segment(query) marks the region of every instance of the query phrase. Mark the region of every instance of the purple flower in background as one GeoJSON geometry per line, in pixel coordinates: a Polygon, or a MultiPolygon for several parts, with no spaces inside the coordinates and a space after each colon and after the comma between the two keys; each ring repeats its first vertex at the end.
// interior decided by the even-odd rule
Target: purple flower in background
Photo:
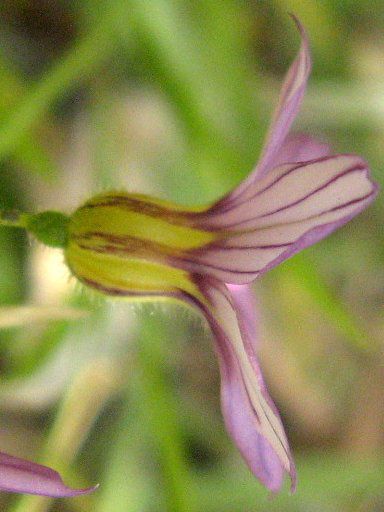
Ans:
{"type": "Polygon", "coordinates": [[[96,487],[80,490],[75,490],[65,486],[59,474],[53,470],[47,467],[2,453],[0,453],[0,490],[11,492],[31,494],[35,494],[53,497],[71,497],[87,493],[93,491],[96,487]]]}
{"type": "MultiPolygon", "coordinates": [[[[220,364],[222,409],[227,429],[254,475],[269,489],[275,492],[281,488],[285,472],[290,475],[293,491],[296,484],[295,470],[286,436],[278,412],[266,390],[256,354],[257,329],[253,296],[249,286],[256,278],[296,253],[320,240],[347,222],[369,205],[376,195],[377,187],[370,179],[367,163],[358,156],[347,154],[329,156],[329,147],[306,136],[289,136],[288,132],[298,112],[305,90],[311,66],[307,37],[300,23],[296,20],[302,39],[300,51],[287,74],[259,163],[249,177],[225,197],[207,208],[190,209],[146,196],[121,192],[104,193],[90,199],[68,218],[54,211],[21,218],[19,225],[28,229],[47,245],[63,247],[66,262],[71,271],[82,283],[106,295],[137,300],[152,298],[172,298],[198,308],[211,327],[220,364]]],[[[47,468],[4,455],[0,455],[0,489],[54,496],[70,496],[92,490],[74,491],[64,486],[58,474],[47,468]]]]}

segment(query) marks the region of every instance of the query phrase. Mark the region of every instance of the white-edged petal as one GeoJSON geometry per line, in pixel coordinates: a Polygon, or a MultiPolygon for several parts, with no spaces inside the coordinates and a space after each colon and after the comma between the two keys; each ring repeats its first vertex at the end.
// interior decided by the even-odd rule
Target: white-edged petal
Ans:
{"type": "Polygon", "coordinates": [[[200,306],[212,329],[220,364],[221,378],[221,397],[223,414],[228,431],[251,470],[267,488],[275,492],[281,488],[285,471],[291,476],[293,490],[294,489],[296,476],[287,440],[278,412],[267,392],[256,356],[255,347],[256,324],[252,306],[248,301],[251,292],[247,287],[233,286],[229,287],[213,279],[191,276],[206,300],[200,306]]]}

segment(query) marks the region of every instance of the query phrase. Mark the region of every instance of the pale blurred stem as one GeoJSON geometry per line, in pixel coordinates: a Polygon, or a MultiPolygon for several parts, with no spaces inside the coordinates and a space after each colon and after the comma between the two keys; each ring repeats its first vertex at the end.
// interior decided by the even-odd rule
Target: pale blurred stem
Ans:
{"type": "Polygon", "coordinates": [[[141,371],[141,380],[143,400],[141,402],[142,411],[145,421],[149,426],[154,445],[157,449],[157,456],[162,468],[164,494],[169,512],[193,512],[193,495],[191,491],[191,481],[186,463],[185,456],[179,429],[180,424],[177,404],[172,388],[167,381],[164,370],[167,365],[165,359],[166,350],[162,349],[162,344],[170,340],[170,336],[162,322],[149,314],[145,314],[143,320],[142,329],[139,342],[138,353],[139,366],[141,371]]]}
{"type": "Polygon", "coordinates": [[[124,402],[120,417],[112,433],[105,466],[101,477],[102,481],[95,511],[100,512],[141,512],[146,509],[146,505],[152,499],[151,490],[152,481],[147,476],[141,465],[143,449],[146,445],[147,437],[143,435],[143,419],[139,417],[131,391],[131,386],[134,376],[129,375],[129,385],[124,397],[124,402]]]}
{"type": "Polygon", "coordinates": [[[14,109],[10,111],[8,118],[1,124],[0,133],[0,161],[12,154],[23,141],[36,122],[40,120],[56,100],[74,85],[78,86],[80,82],[88,77],[93,70],[103,62],[114,49],[116,24],[121,22],[122,10],[122,1],[108,2],[106,12],[98,24],[94,26],[86,35],[79,39],[69,51],[43,75],[41,79],[33,85],[14,109]]]}
{"type": "MultiPolygon", "coordinates": [[[[84,368],[74,379],[62,401],[44,447],[40,462],[59,471],[68,485],[74,486],[75,482],[69,482],[67,476],[71,474],[70,467],[77,454],[100,412],[116,387],[116,369],[112,368],[110,361],[92,361],[89,366],[84,368]]],[[[38,496],[26,496],[20,498],[12,512],[45,512],[49,510],[53,501],[49,498],[38,496]]],[[[82,496],[75,498],[79,503],[84,502],[88,507],[84,506],[84,510],[93,510],[93,496],[82,496]]],[[[84,482],[79,485],[83,486],[84,482]]]]}

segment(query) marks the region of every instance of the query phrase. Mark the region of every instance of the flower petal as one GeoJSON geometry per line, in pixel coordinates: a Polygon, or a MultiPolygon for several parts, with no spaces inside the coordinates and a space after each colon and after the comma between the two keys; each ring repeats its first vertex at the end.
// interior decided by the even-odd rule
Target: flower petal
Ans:
{"type": "Polygon", "coordinates": [[[201,311],[211,326],[220,363],[222,408],[227,428],[251,470],[269,490],[276,492],[280,489],[285,471],[291,475],[292,491],[295,486],[295,471],[286,437],[277,411],[265,387],[254,349],[256,338],[256,319],[254,311],[254,300],[249,286],[226,285],[208,276],[198,275],[188,275],[188,281],[180,279],[177,287],[169,290],[138,293],[134,291],[123,293],[117,290],[115,294],[134,300],[139,296],[143,299],[165,298],[183,302],[201,311]]]}
{"type": "Polygon", "coordinates": [[[273,168],[280,166],[286,163],[293,163],[306,162],[328,156],[332,153],[329,145],[310,136],[305,134],[296,134],[288,136],[288,137],[273,160],[273,168]]]}
{"type": "Polygon", "coordinates": [[[221,374],[221,395],[223,415],[229,432],[251,470],[267,488],[275,492],[280,489],[285,471],[290,474],[293,490],[295,486],[295,469],[291,457],[288,444],[278,412],[267,392],[254,349],[254,340],[248,336],[255,332],[255,319],[245,299],[249,294],[249,289],[242,287],[231,287],[232,296],[225,284],[209,278],[198,276],[193,276],[194,281],[204,299],[199,305],[207,319],[215,337],[216,347],[219,358],[221,374]]]}
{"type": "Polygon", "coordinates": [[[97,486],[86,489],[76,490],[66,486],[57,472],[47,467],[0,452],[0,490],[10,492],[30,494],[34,494],[52,497],[71,497],[92,492],[97,486]]]}
{"type": "Polygon", "coordinates": [[[266,139],[262,153],[256,168],[238,187],[222,199],[220,203],[225,203],[234,201],[248,188],[251,183],[262,177],[273,168],[292,124],[300,108],[303,97],[305,93],[307,82],[311,69],[311,61],[308,38],[304,28],[296,17],[292,16],[297,26],[301,36],[301,46],[298,55],[290,67],[286,75],[280,94],[277,106],[274,112],[272,120],[266,139]]]}
{"type": "Polygon", "coordinates": [[[311,61],[308,38],[305,30],[297,18],[293,16],[295,22],[301,35],[301,46],[298,55],[288,71],[282,87],[279,99],[273,117],[262,154],[258,164],[258,177],[262,176],[271,168],[273,160],[280,149],[300,108],[303,97],[305,93],[307,82],[311,69],[311,61]]]}
{"type": "Polygon", "coordinates": [[[255,348],[257,347],[258,335],[258,326],[257,309],[255,295],[250,285],[244,285],[228,284],[226,285],[230,292],[232,297],[232,301],[242,318],[242,322],[243,328],[247,337],[255,348]]]}
{"type": "Polygon", "coordinates": [[[369,178],[369,171],[366,163],[359,157],[352,155],[339,155],[299,164],[287,164],[274,169],[261,180],[249,186],[242,196],[242,200],[231,207],[225,204],[221,210],[215,206],[200,217],[200,225],[207,229],[223,231],[221,240],[208,244],[202,249],[189,251],[189,259],[185,264],[186,268],[191,271],[210,274],[227,283],[245,284],[253,280],[258,276],[299,251],[323,238],[355,216],[373,200],[377,192],[377,186],[369,178]]]}

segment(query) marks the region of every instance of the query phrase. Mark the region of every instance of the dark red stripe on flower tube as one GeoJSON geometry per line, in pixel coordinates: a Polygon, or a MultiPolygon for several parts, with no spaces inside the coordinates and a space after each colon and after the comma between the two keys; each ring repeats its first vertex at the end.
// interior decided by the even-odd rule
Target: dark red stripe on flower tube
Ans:
{"type": "Polygon", "coordinates": [[[155,299],[161,297],[168,297],[177,299],[180,296],[175,288],[175,292],[165,291],[146,291],[128,290],[115,287],[108,287],[103,285],[96,281],[80,276],[76,276],[82,283],[106,295],[125,298],[130,298],[128,297],[137,298],[145,298],[152,297],[155,299]]]}
{"type": "Polygon", "coordinates": [[[87,232],[87,233],[71,237],[77,244],[82,249],[100,253],[119,255],[123,257],[144,257],[156,260],[163,260],[168,256],[173,256],[181,254],[182,250],[159,242],[155,242],[150,240],[128,235],[113,235],[103,232],[87,232]],[[92,245],[92,242],[96,243],[98,245],[92,245]]]}
{"type": "Polygon", "coordinates": [[[104,196],[94,203],[87,203],[80,207],[77,211],[92,209],[102,207],[106,208],[111,207],[115,207],[125,209],[129,211],[156,218],[160,218],[179,225],[185,225],[189,223],[188,220],[199,214],[187,210],[177,209],[153,203],[149,197],[145,200],[140,200],[132,197],[118,196],[110,195],[112,196],[104,196]]]}

